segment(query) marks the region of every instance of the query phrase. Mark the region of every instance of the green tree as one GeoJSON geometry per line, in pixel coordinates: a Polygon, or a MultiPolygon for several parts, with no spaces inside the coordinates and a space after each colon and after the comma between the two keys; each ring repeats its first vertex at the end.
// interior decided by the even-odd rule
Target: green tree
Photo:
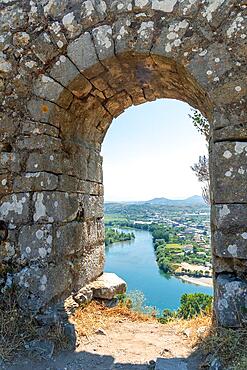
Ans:
{"type": "Polygon", "coordinates": [[[177,312],[177,316],[184,319],[189,319],[193,317],[197,316],[202,313],[205,313],[210,312],[212,304],[212,296],[205,294],[199,293],[195,293],[193,294],[183,294],[180,301],[180,307],[177,312]]]}

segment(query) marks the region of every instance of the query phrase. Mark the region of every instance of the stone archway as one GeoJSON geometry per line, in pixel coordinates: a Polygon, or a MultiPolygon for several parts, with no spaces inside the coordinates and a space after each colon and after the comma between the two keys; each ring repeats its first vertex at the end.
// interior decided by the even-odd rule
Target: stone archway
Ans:
{"type": "Polygon", "coordinates": [[[0,74],[1,104],[1,200],[0,213],[2,233],[1,252],[1,274],[3,291],[13,283],[20,294],[19,303],[22,307],[33,312],[40,311],[99,276],[103,271],[104,251],[102,161],[100,154],[100,147],[111,121],[130,106],[161,98],[172,98],[186,101],[206,115],[211,123],[210,138],[210,154],[212,210],[212,242],[215,277],[215,312],[219,325],[237,326],[246,321],[247,271],[247,194],[245,186],[247,169],[246,80],[245,17],[246,5],[242,1],[140,0],[72,0],[51,0],[40,2],[23,1],[21,6],[14,2],[1,4],[0,74]]]}

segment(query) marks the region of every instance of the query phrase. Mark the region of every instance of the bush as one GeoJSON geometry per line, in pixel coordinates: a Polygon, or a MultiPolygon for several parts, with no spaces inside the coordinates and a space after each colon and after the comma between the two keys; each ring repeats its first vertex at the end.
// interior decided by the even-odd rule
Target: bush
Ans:
{"type": "Polygon", "coordinates": [[[190,319],[199,315],[208,313],[211,311],[212,301],[212,296],[206,294],[198,293],[192,294],[182,294],[180,301],[180,306],[178,310],[174,311],[167,309],[163,310],[163,316],[157,320],[164,324],[173,319],[190,319]]]}
{"type": "Polygon", "coordinates": [[[212,296],[205,294],[199,293],[195,293],[193,294],[183,294],[180,301],[180,307],[177,312],[177,315],[179,318],[188,319],[192,318],[201,314],[210,312],[212,304],[212,296]]]}

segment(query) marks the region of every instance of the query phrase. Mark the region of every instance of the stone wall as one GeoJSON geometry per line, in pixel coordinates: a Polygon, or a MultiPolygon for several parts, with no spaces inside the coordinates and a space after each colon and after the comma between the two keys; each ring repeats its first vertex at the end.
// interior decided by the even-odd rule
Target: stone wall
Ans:
{"type": "Polygon", "coordinates": [[[210,121],[210,166],[212,189],[212,241],[215,277],[215,312],[219,325],[236,326],[247,319],[247,194],[246,187],[247,165],[246,157],[247,149],[246,93],[247,89],[246,58],[246,2],[231,0],[114,0],[59,0],[25,1],[6,0],[0,3],[0,86],[1,93],[0,130],[0,179],[1,203],[0,207],[1,267],[1,292],[13,286],[18,293],[20,306],[32,312],[39,312],[96,278],[102,273],[104,260],[103,198],[101,144],[112,120],[130,106],[161,98],[181,99],[201,111],[210,121]]]}

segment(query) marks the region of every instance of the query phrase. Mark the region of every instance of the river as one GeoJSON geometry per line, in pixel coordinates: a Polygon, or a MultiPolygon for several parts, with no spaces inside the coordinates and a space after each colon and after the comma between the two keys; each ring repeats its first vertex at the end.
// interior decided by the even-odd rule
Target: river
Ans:
{"type": "MultiPolygon", "coordinates": [[[[152,306],[161,311],[165,308],[174,310],[178,308],[182,293],[203,293],[212,294],[212,288],[190,284],[172,276],[168,276],[160,271],[156,262],[151,233],[147,231],[138,230],[134,230],[135,237],[132,241],[128,241],[115,243],[106,248],[106,255],[105,272],[114,272],[126,281],[128,286],[128,291],[138,290],[143,292],[146,298],[145,305],[152,306]]],[[[130,230],[123,230],[121,231],[130,232],[130,230]]]]}

